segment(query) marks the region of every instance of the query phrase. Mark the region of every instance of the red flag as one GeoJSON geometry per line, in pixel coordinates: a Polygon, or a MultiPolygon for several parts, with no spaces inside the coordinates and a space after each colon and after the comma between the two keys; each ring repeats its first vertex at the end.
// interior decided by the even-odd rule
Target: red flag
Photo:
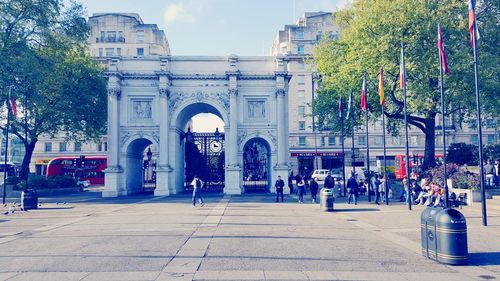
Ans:
{"type": "Polygon", "coordinates": [[[442,65],[443,70],[446,75],[450,75],[447,63],[447,60],[446,55],[444,49],[443,43],[441,26],[439,24],[438,26],[438,44],[439,53],[442,65]]]}
{"type": "Polygon", "coordinates": [[[405,88],[406,78],[405,66],[404,57],[404,50],[402,46],[401,50],[401,54],[400,71],[400,88],[403,89],[405,88]]]}
{"type": "Polygon", "coordinates": [[[367,79],[363,78],[363,82],[361,96],[361,107],[364,112],[367,108],[366,91],[366,80],[367,79]]]}
{"type": "Polygon", "coordinates": [[[14,98],[11,97],[10,100],[11,109],[13,113],[14,117],[18,116],[17,115],[17,108],[16,103],[14,99],[14,98]]]}
{"type": "Polygon", "coordinates": [[[469,12],[469,24],[468,29],[470,36],[470,40],[473,47],[474,47],[474,42],[473,38],[474,34],[474,27],[476,19],[475,12],[475,0],[469,0],[469,8],[468,6],[469,12]]]}

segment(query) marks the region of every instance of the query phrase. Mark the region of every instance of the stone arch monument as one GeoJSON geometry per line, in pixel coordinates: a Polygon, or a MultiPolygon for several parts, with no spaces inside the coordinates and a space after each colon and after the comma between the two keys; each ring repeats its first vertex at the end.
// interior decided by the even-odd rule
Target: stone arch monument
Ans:
{"type": "Polygon", "coordinates": [[[112,197],[129,195],[137,192],[138,167],[142,152],[147,146],[151,145],[157,148],[155,196],[162,196],[179,193],[184,190],[184,140],[189,120],[198,113],[212,113],[218,116],[224,121],[225,141],[225,181],[224,194],[241,194],[243,190],[243,146],[251,138],[258,137],[266,141],[270,149],[270,179],[275,179],[279,174],[283,178],[287,177],[289,169],[287,89],[290,76],[286,69],[286,62],[283,57],[239,57],[232,55],[228,57],[185,57],[177,56],[134,58],[111,58],[108,63],[108,167],[105,172],[105,187],[102,197],[112,197]]]}

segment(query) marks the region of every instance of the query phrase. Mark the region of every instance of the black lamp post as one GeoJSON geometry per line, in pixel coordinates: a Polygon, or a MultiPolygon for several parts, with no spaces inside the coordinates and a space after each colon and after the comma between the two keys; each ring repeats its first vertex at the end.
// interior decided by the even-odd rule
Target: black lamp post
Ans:
{"type": "Polygon", "coordinates": [[[147,155],[148,163],[149,165],[149,161],[150,162],[152,158],[152,154],[151,147],[148,147],[148,150],[146,154],[147,155]]]}
{"type": "Polygon", "coordinates": [[[219,142],[221,134],[218,129],[217,127],[216,130],[214,134],[215,140],[217,142],[219,142]]]}
{"type": "Polygon", "coordinates": [[[193,135],[189,127],[186,133],[182,132],[181,131],[180,141],[180,145],[182,145],[183,140],[186,139],[186,142],[192,142],[193,140],[193,135]]]}

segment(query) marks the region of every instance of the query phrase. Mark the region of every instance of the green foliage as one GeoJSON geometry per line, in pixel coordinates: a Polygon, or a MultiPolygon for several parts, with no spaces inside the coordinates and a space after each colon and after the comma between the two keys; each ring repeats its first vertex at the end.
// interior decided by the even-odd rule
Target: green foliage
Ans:
{"type": "MultiPolygon", "coordinates": [[[[29,175],[28,185],[30,189],[42,190],[43,189],[59,189],[76,187],[76,180],[69,176],[61,176],[49,177],[34,175],[29,175]]],[[[23,190],[25,189],[25,182],[23,181],[18,184],[18,189],[23,190]]]]}
{"type": "Polygon", "coordinates": [[[474,145],[470,144],[460,143],[452,143],[449,147],[447,153],[447,158],[446,160],[450,163],[461,165],[478,165],[478,147],[474,145]]]}
{"type": "MultiPolygon", "coordinates": [[[[0,2],[0,103],[4,104],[9,86],[16,85],[12,90],[12,96],[17,101],[20,118],[12,120],[10,131],[23,141],[27,152],[22,164],[21,177],[26,178],[32,153],[39,136],[46,135],[53,136],[64,131],[67,138],[80,140],[97,139],[105,132],[107,100],[106,91],[106,80],[103,75],[105,69],[89,57],[87,49],[87,40],[89,28],[84,17],[84,11],[81,5],[61,0],[12,0],[0,2]],[[25,125],[24,116],[26,116],[28,137],[24,137],[25,125]]],[[[6,113],[3,109],[0,118],[0,124],[5,124],[6,113]]]]}
{"type": "Polygon", "coordinates": [[[493,145],[488,145],[484,146],[483,152],[484,156],[484,159],[495,160],[500,160],[500,144],[495,144],[493,145]]]}
{"type": "MultiPolygon", "coordinates": [[[[466,169],[455,164],[448,164],[446,170],[447,174],[447,178],[452,180],[454,188],[469,189],[478,189],[480,182],[479,175],[470,172],[466,170],[466,169]]],[[[433,183],[442,187],[444,180],[443,166],[441,165],[435,167],[428,170],[424,173],[424,177],[429,178],[433,183]]]]}

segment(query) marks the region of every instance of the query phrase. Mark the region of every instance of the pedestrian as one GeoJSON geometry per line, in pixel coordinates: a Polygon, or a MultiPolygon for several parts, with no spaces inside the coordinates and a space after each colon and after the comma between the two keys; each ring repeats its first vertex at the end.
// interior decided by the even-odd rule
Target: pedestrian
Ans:
{"type": "Polygon", "coordinates": [[[283,202],[283,195],[284,181],[280,178],[282,177],[278,175],[277,178],[275,185],[276,191],[276,202],[279,202],[279,198],[281,197],[281,202],[283,202]]]}
{"type": "Polygon", "coordinates": [[[192,180],[191,184],[193,187],[192,200],[193,206],[196,206],[196,200],[198,200],[202,207],[203,205],[204,207],[204,202],[201,196],[201,190],[203,185],[203,181],[200,179],[199,179],[197,175],[194,175],[193,182],[192,180]]]}
{"type": "Polygon", "coordinates": [[[380,187],[381,183],[380,179],[378,175],[374,175],[373,179],[372,179],[375,198],[375,204],[379,205],[380,193],[380,187]]]}
{"type": "Polygon", "coordinates": [[[299,203],[303,203],[303,198],[305,191],[305,179],[300,176],[299,175],[299,180],[297,184],[297,188],[298,198],[299,196],[298,201],[299,203]]]}
{"type": "MultiPolygon", "coordinates": [[[[312,203],[316,203],[317,197],[317,193],[319,186],[315,178],[312,178],[310,182],[310,186],[311,194],[312,203]]],[[[325,183],[326,185],[326,180],[325,183]]]]}
{"type": "Polygon", "coordinates": [[[327,175],[324,181],[324,187],[328,189],[333,189],[335,186],[334,178],[332,176],[330,171],[328,171],[327,175]]]}
{"type": "Polygon", "coordinates": [[[494,170],[495,180],[496,186],[499,186],[500,184],[500,160],[496,160],[494,164],[494,170]]]}
{"type": "Polygon", "coordinates": [[[289,176],[288,179],[288,185],[290,190],[290,194],[293,194],[293,185],[294,175],[293,171],[292,171],[289,176]]]}
{"type": "Polygon", "coordinates": [[[353,200],[355,205],[357,205],[357,199],[359,191],[359,189],[357,181],[356,181],[354,173],[353,173],[349,179],[347,183],[347,186],[349,194],[347,199],[347,203],[350,204],[351,202],[351,200],[353,200]]]}
{"type": "Polygon", "coordinates": [[[386,186],[386,181],[384,176],[380,175],[379,178],[380,182],[379,189],[379,195],[384,203],[386,202],[385,198],[386,186]]]}
{"type": "Polygon", "coordinates": [[[486,182],[489,187],[492,187],[494,184],[494,167],[489,160],[486,160],[485,162],[484,169],[484,173],[486,176],[486,182]]]}

